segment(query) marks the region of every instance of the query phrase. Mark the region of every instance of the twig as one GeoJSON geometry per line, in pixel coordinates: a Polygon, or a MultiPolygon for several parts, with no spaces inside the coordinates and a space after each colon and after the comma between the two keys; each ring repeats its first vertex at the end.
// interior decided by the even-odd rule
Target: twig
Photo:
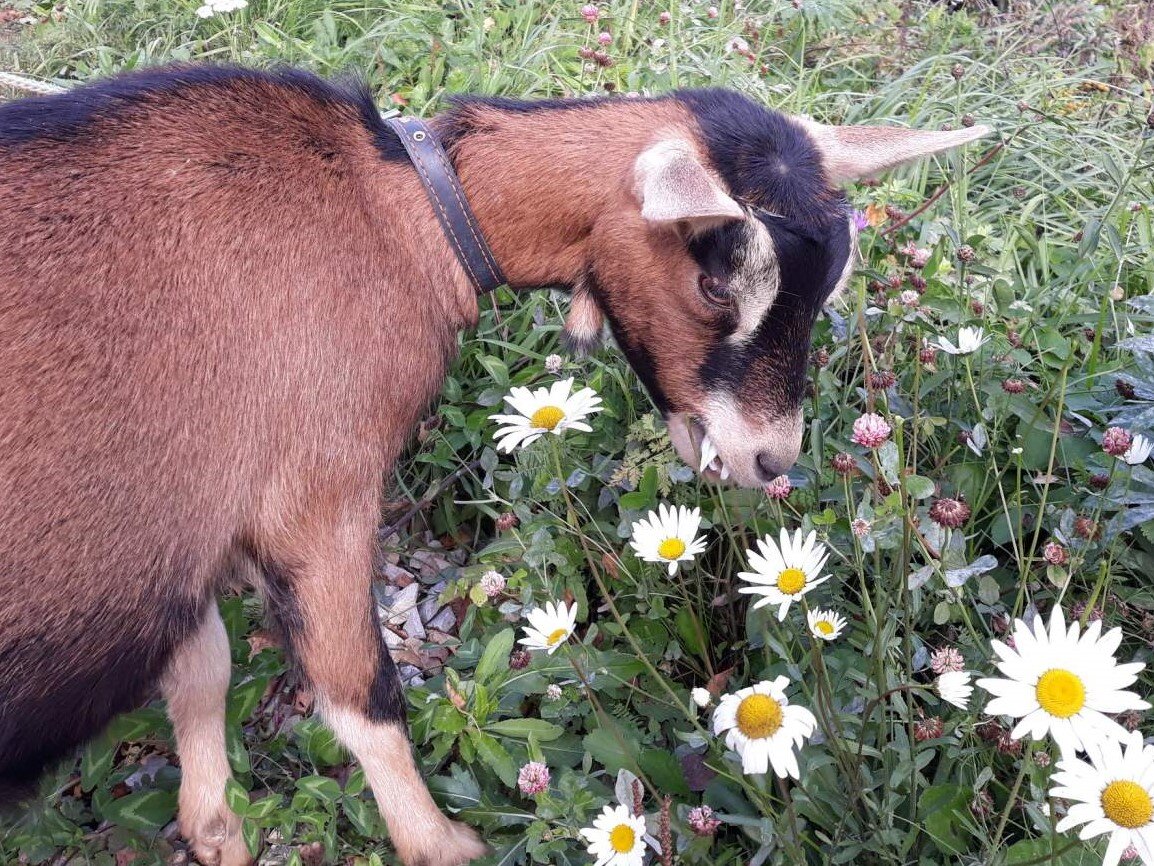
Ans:
{"type": "MultiPolygon", "coordinates": [[[[948,180],[942,184],[915,210],[894,223],[881,232],[886,238],[896,232],[925,211],[944,195],[952,183],[948,180]]],[[[989,150],[982,158],[967,170],[966,174],[971,174],[988,163],[1020,133],[1021,127],[1004,141],[1000,142],[989,150]]]]}
{"type": "Polygon", "coordinates": [[[420,512],[431,505],[463,475],[476,469],[482,464],[479,458],[469,463],[463,465],[445,478],[432,493],[417,502],[397,520],[385,524],[378,529],[378,539],[383,540],[404,527],[420,512]]]}

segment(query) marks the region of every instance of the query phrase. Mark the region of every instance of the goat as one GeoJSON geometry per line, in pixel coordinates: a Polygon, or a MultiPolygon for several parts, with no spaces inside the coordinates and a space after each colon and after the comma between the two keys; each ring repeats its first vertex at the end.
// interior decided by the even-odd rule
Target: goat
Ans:
{"type": "MultiPolygon", "coordinates": [[[[223,736],[230,653],[214,594],[235,576],[252,572],[328,725],[362,765],[399,856],[408,866],[462,864],[485,850],[472,830],[441,815],[411,758],[402,693],[370,600],[371,560],[381,481],[439,388],[461,332],[477,322],[477,299],[399,142],[381,120],[367,91],[342,88],[302,72],[178,65],[0,106],[0,329],[0,788],[10,801],[25,792],[47,763],[68,753],[159,684],[173,721],[182,770],[179,823],[201,863],[235,866],[251,859],[223,793],[230,775],[223,736]]],[[[852,274],[854,235],[839,183],[973,140],[984,128],[945,132],[827,126],[773,112],[731,91],[702,89],[659,97],[539,102],[465,98],[431,123],[449,153],[484,234],[513,287],[562,286],[573,290],[566,330],[573,345],[589,348],[605,321],[670,426],[678,453],[696,466],[707,433],[735,484],[756,486],[790,466],[800,450],[802,398],[810,330],[821,306],[852,274]]]]}

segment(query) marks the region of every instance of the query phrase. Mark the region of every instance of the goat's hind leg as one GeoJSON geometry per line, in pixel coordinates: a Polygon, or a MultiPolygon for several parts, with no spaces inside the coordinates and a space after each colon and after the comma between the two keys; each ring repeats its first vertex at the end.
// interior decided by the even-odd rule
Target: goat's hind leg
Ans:
{"type": "Polygon", "coordinates": [[[225,797],[225,785],[231,777],[225,738],[225,710],[231,667],[228,639],[217,606],[213,601],[196,632],[175,652],[163,679],[162,687],[175,732],[182,771],[179,799],[179,826],[199,862],[205,866],[246,866],[252,860],[242,836],[240,819],[228,807],[225,797]]]}

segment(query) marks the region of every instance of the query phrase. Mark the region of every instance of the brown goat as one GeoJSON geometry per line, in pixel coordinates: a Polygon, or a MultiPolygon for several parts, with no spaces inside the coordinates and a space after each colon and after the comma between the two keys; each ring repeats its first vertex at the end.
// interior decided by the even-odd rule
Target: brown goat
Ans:
{"type": "MultiPolygon", "coordinates": [[[[235,817],[225,804],[224,702],[229,678],[229,648],[213,595],[236,576],[252,573],[316,697],[321,714],[362,765],[403,862],[431,866],[463,863],[485,850],[473,832],[437,810],[411,757],[401,691],[370,600],[371,561],[381,482],[441,384],[460,332],[476,323],[477,300],[406,157],[364,93],[343,91],[304,73],[178,66],[131,75],[64,94],[0,106],[0,443],[0,793],[17,797],[49,761],[65,755],[160,683],[174,723],[182,768],[180,825],[201,863],[234,866],[250,861],[235,817]]],[[[513,287],[566,286],[573,288],[572,341],[587,346],[605,319],[670,424],[680,453],[696,464],[707,432],[734,482],[755,486],[788,467],[800,448],[800,392],[812,320],[852,271],[849,217],[836,183],[971,140],[983,129],[946,133],[831,128],[773,113],[726,91],[698,91],[651,99],[548,103],[466,100],[435,121],[489,242],[513,287]]]]}

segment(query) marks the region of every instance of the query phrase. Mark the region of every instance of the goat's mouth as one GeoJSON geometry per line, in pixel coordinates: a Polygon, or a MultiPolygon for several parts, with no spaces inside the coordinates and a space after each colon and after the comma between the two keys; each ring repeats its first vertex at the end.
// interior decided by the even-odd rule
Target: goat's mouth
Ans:
{"type": "Polygon", "coordinates": [[[671,439],[678,454],[685,462],[694,467],[703,478],[716,482],[724,482],[729,480],[730,472],[704,424],[696,416],[679,414],[668,419],[671,439]]]}

